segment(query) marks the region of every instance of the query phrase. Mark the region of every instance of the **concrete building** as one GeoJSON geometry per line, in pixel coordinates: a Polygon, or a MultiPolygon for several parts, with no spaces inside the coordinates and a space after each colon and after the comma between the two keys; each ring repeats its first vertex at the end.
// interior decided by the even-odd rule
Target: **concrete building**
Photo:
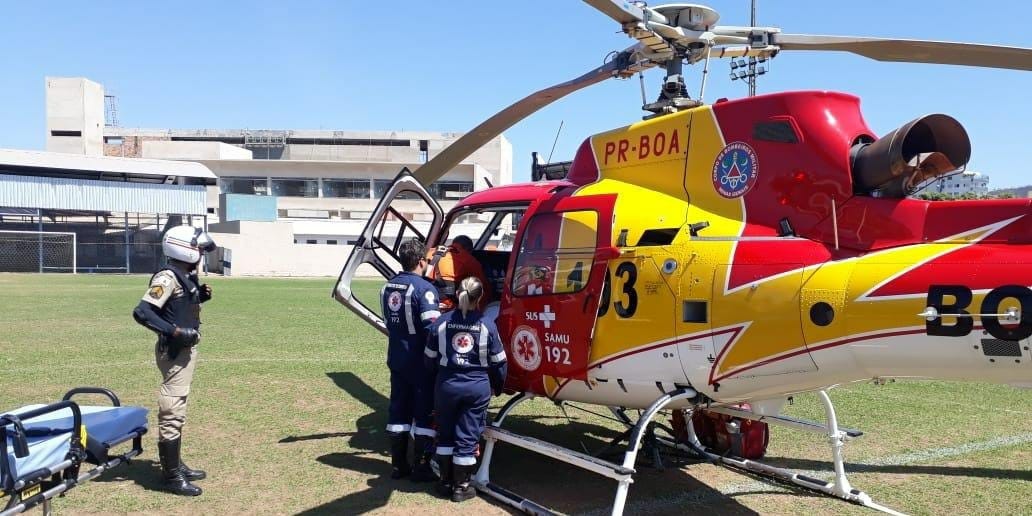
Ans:
{"type": "Polygon", "coordinates": [[[965,171],[958,174],[948,174],[932,181],[930,185],[923,189],[920,193],[939,193],[950,196],[959,197],[969,193],[979,196],[984,196],[988,194],[989,190],[989,175],[971,171],[965,171]]]}
{"type": "MultiPolygon", "coordinates": [[[[349,249],[326,250],[339,258],[321,269],[291,265],[305,246],[350,245],[393,178],[404,168],[414,170],[459,138],[462,134],[421,131],[393,131],[156,129],[126,128],[104,123],[105,94],[101,85],[81,78],[47,78],[47,147],[52,151],[129,158],[192,161],[203,165],[217,176],[217,184],[207,189],[206,207],[211,232],[226,231],[225,242],[236,242],[232,253],[234,274],[337,274],[349,249]],[[251,245],[251,239],[272,245],[300,247],[275,251],[251,245]]],[[[445,210],[473,191],[512,182],[512,146],[505,137],[499,135],[428,188],[445,210]]],[[[418,203],[413,202],[407,213],[417,219],[430,214],[418,203]]]]}
{"type": "Polygon", "coordinates": [[[198,163],[76,155],[63,153],[0,149],[0,272],[108,272],[153,273],[164,263],[160,242],[163,231],[172,226],[186,223],[203,228],[206,218],[206,188],[215,183],[215,175],[198,163]]]}
{"type": "Polygon", "coordinates": [[[59,78],[47,77],[46,82],[46,151],[53,152],[79,154],[90,156],[103,156],[104,114],[104,90],[100,84],[83,78],[59,78]]]}

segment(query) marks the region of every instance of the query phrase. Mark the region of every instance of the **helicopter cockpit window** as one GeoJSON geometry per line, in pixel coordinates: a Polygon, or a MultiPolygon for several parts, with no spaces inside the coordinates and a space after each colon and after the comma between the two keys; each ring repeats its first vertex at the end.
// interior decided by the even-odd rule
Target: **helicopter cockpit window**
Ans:
{"type": "Polygon", "coordinates": [[[579,292],[588,283],[597,244],[598,214],[590,209],[555,213],[543,213],[534,216],[526,227],[519,249],[512,282],[512,292],[518,296],[528,296],[579,292]]]}
{"type": "Polygon", "coordinates": [[[518,226],[526,207],[519,207],[500,210],[468,212],[452,218],[447,228],[447,240],[450,241],[460,235],[464,235],[474,241],[474,251],[501,251],[508,252],[512,250],[518,226]]]}

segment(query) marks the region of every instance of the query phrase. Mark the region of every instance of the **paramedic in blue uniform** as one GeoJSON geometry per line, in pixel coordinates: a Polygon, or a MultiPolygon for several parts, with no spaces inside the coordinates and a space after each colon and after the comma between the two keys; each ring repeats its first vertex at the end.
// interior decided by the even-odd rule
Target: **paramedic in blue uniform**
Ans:
{"type": "Polygon", "coordinates": [[[202,255],[215,249],[215,244],[208,234],[199,228],[184,225],[169,229],[163,237],[162,247],[169,264],[152,276],[147,291],[133,313],[135,321],[157,333],[158,339],[155,349],[156,363],[162,378],[158,399],[158,449],[163,475],[164,488],[176,494],[190,496],[200,495],[202,491],[190,481],[205,479],[205,471],[189,469],[181,460],[181,437],[186,418],[186,408],[197,359],[196,347],[200,340],[200,305],[212,298],[212,287],[198,282],[197,271],[202,255]]]}
{"type": "Polygon", "coordinates": [[[475,488],[469,483],[476,464],[476,450],[486,423],[486,413],[492,393],[501,394],[506,373],[506,356],[494,322],[484,317],[477,308],[485,292],[484,286],[478,278],[471,276],[462,280],[457,287],[458,307],[441,317],[432,328],[425,352],[428,367],[437,364],[437,376],[435,392],[435,411],[438,433],[437,460],[442,475],[437,489],[442,496],[450,496],[453,502],[461,502],[475,497],[475,488]]]}
{"type": "Polygon", "coordinates": [[[391,440],[392,478],[396,479],[410,475],[414,482],[437,480],[430,465],[433,441],[436,435],[432,427],[433,393],[433,378],[425,368],[423,357],[428,328],[440,316],[438,292],[432,284],[421,276],[426,266],[425,245],[414,239],[404,242],[399,249],[399,260],[404,270],[390,279],[381,291],[382,311],[389,335],[387,363],[390,370],[391,387],[387,431],[391,440]],[[411,469],[407,457],[410,431],[414,436],[414,449],[415,467],[411,469]]]}

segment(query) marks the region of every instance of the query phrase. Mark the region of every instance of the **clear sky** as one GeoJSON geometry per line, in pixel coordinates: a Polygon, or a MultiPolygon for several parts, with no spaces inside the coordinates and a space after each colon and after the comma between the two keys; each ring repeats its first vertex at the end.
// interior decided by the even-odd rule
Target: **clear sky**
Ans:
{"type": "MultiPolygon", "coordinates": [[[[44,76],[83,76],[99,82],[118,98],[119,120],[124,127],[466,131],[509,103],[537,89],[572,78],[600,64],[607,53],[632,44],[611,19],[577,0],[502,1],[229,1],[124,2],[106,1],[4,2],[0,61],[0,148],[44,148],[44,76]]],[[[882,63],[843,53],[785,52],[772,63],[772,73],[761,78],[760,93],[794,89],[830,89],[860,95],[868,124],[880,135],[922,114],[940,112],[955,116],[968,130],[974,150],[969,169],[990,174],[992,188],[1032,184],[1030,142],[1032,73],[937,65],[882,63]]],[[[1032,47],[1032,1],[966,2],[947,0],[910,0],[870,2],[799,0],[759,0],[758,24],[781,27],[787,33],[889,36],[976,42],[1032,47]]],[[[528,179],[531,150],[547,155],[561,121],[565,122],[553,160],[569,159],[584,137],[641,119],[638,78],[599,84],[549,106],[505,133],[513,145],[516,180],[528,179]]],[[[727,80],[727,61],[713,65],[707,100],[745,95],[745,85],[727,80]]],[[[707,4],[721,12],[720,25],[748,25],[750,0],[713,0],[707,4]]],[[[646,73],[647,93],[652,101],[662,77],[661,70],[646,73]]],[[[697,91],[699,68],[687,70],[690,91],[697,91]]]]}

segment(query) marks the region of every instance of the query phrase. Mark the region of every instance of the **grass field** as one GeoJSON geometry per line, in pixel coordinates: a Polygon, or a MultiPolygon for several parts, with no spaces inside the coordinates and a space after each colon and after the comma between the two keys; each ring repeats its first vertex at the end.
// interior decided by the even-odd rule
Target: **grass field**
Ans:
{"type": "MultiPolygon", "coordinates": [[[[433,498],[424,485],[390,481],[385,432],[387,380],[384,339],[329,298],[332,280],[210,279],[215,297],[204,309],[203,341],[184,439],[184,456],[192,467],[207,469],[210,479],[199,482],[206,492],[193,500],[157,492],[159,473],[153,435],[146,436],[144,456],[77,489],[54,505],[59,514],[126,513],[180,514],[413,513],[501,514],[507,509],[481,499],[460,506],[433,498]]],[[[903,381],[881,386],[865,384],[832,390],[842,425],[863,429],[867,435],[845,447],[852,482],[884,505],[915,514],[1030,514],[1032,481],[1032,393],[994,385],[903,381]]],[[[151,408],[152,429],[159,376],[153,365],[153,337],[129,316],[146,286],[146,276],[0,275],[0,410],[58,399],[70,387],[95,384],[113,389],[126,402],[151,408]]],[[[870,513],[866,509],[769,484],[711,465],[671,458],[663,472],[642,466],[630,493],[627,514],[742,513],[870,513]]],[[[491,472],[494,482],[562,512],[606,514],[616,483],[502,444],[491,472]]],[[[617,433],[615,423],[574,410],[564,413],[543,400],[523,404],[506,423],[508,428],[578,449],[598,450],[617,433]]],[[[773,428],[769,461],[829,476],[826,447],[813,435],[773,428]]],[[[813,396],[800,396],[789,411],[796,416],[819,418],[822,413],[813,396]]],[[[367,295],[375,295],[376,284],[369,283],[367,295]]]]}

